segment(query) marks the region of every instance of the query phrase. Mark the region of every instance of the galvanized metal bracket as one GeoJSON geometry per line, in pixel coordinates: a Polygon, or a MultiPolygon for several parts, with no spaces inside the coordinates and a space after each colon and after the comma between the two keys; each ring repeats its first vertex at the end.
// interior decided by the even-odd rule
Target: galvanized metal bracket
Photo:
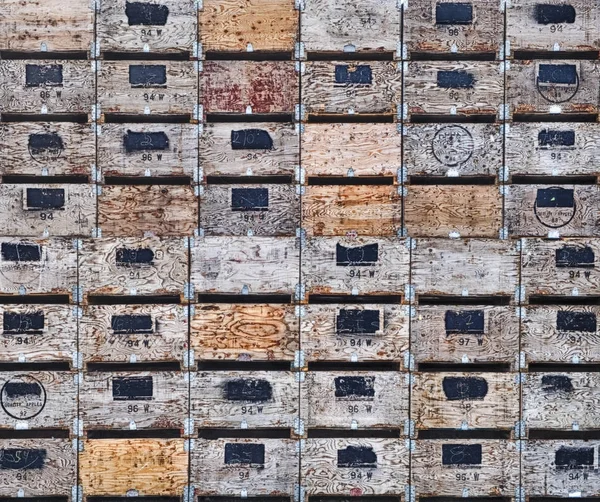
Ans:
{"type": "Polygon", "coordinates": [[[188,485],[184,487],[183,492],[183,502],[194,502],[195,486],[193,485],[188,485]]]}
{"type": "Polygon", "coordinates": [[[184,286],[184,298],[188,300],[193,300],[195,295],[195,288],[193,283],[188,283],[186,282],[184,286]]]}
{"type": "Polygon", "coordinates": [[[415,424],[414,420],[410,419],[406,419],[404,425],[404,434],[410,438],[413,438],[415,434],[415,424]]]}
{"type": "Polygon", "coordinates": [[[304,486],[302,485],[296,484],[294,487],[294,502],[304,502],[306,490],[304,486]]]}
{"type": "Polygon", "coordinates": [[[305,365],[305,355],[303,350],[297,350],[295,352],[293,364],[293,368],[296,369],[303,368],[305,365]]]}
{"type": "Polygon", "coordinates": [[[304,422],[300,417],[296,417],[295,419],[294,417],[294,426],[293,430],[295,434],[299,436],[303,436],[305,432],[305,426],[304,422]]]}
{"type": "Polygon", "coordinates": [[[296,285],[295,290],[295,300],[297,301],[301,301],[305,299],[306,289],[306,288],[305,284],[301,283],[300,283],[296,285]]]}
{"type": "Polygon", "coordinates": [[[83,300],[83,287],[74,285],[76,286],[72,286],[72,292],[73,300],[77,303],[81,303],[83,300]]]}
{"type": "Polygon", "coordinates": [[[406,285],[405,286],[405,299],[409,301],[410,302],[414,302],[415,300],[415,289],[413,285],[408,284],[406,285]]]}

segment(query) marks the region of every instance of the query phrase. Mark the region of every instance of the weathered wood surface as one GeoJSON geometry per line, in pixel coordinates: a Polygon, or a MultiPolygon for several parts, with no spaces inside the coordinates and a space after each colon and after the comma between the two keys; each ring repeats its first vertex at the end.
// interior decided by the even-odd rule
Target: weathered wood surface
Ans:
{"type": "Polygon", "coordinates": [[[244,490],[249,496],[260,495],[280,496],[293,494],[294,486],[298,479],[299,457],[297,441],[288,439],[231,439],[195,440],[195,447],[191,453],[191,484],[195,485],[195,495],[238,495],[244,490]]]}
{"type": "Polygon", "coordinates": [[[406,285],[409,281],[409,271],[410,251],[405,239],[392,238],[358,237],[352,235],[344,237],[313,237],[306,239],[302,254],[302,279],[308,291],[313,294],[347,293],[372,294],[403,293],[406,285]]]}
{"type": "Polygon", "coordinates": [[[404,129],[404,164],[408,177],[415,176],[496,176],[502,165],[503,145],[504,141],[500,126],[495,124],[449,123],[439,124],[405,124],[404,129]]]}
{"type": "Polygon", "coordinates": [[[382,185],[322,185],[307,187],[302,202],[302,210],[303,226],[308,236],[344,236],[348,235],[369,236],[396,236],[402,225],[402,198],[396,186],[382,185]]]}
{"type": "Polygon", "coordinates": [[[193,46],[196,42],[197,22],[197,10],[194,0],[161,0],[158,4],[150,3],[129,2],[125,0],[102,0],[97,18],[98,41],[102,51],[169,53],[176,53],[182,51],[192,52],[193,46]]]}
{"type": "Polygon", "coordinates": [[[239,237],[235,238],[207,237],[196,240],[191,248],[191,281],[197,292],[216,293],[241,293],[245,286],[249,293],[273,293],[292,294],[298,281],[300,241],[294,237],[239,237]]]}
{"type": "Polygon", "coordinates": [[[184,448],[184,439],[99,439],[95,440],[85,440],[83,450],[79,455],[79,474],[84,493],[88,495],[116,495],[125,496],[129,490],[136,490],[140,496],[152,495],[181,496],[188,481],[188,453],[184,448]]]}
{"type": "Polygon", "coordinates": [[[94,74],[89,61],[58,60],[1,60],[0,65],[0,109],[5,113],[11,112],[16,113],[90,113],[95,99],[94,92],[94,74]]]}
{"type": "Polygon", "coordinates": [[[523,388],[523,418],[528,429],[548,429],[568,431],[579,430],[598,430],[598,418],[597,411],[600,404],[600,375],[592,372],[565,372],[539,373],[528,373],[523,388]]]}
{"type": "Polygon", "coordinates": [[[230,51],[234,52],[251,51],[292,51],[297,37],[299,19],[293,0],[210,0],[204,0],[202,9],[199,14],[199,27],[200,39],[204,51],[230,51]]]}
{"type": "Polygon", "coordinates": [[[307,52],[365,52],[396,51],[401,38],[401,17],[395,0],[385,0],[375,3],[340,3],[330,0],[314,0],[305,3],[301,16],[301,38],[307,52]]]}
{"type": "Polygon", "coordinates": [[[200,227],[206,236],[241,236],[250,235],[276,237],[291,236],[296,236],[296,229],[300,227],[300,197],[293,184],[252,184],[210,185],[203,187],[200,198],[200,227]]]}
{"type": "Polygon", "coordinates": [[[305,443],[302,453],[301,480],[308,495],[398,495],[403,494],[405,486],[409,483],[409,453],[404,439],[378,438],[334,439],[308,439],[305,443]]]}
{"type": "Polygon", "coordinates": [[[350,304],[326,305],[305,305],[301,320],[301,330],[302,348],[308,361],[365,361],[376,360],[401,361],[409,345],[409,329],[408,308],[399,305],[369,304],[354,305],[350,304]]]}
{"type": "Polygon", "coordinates": [[[600,74],[597,62],[580,60],[561,60],[543,60],[513,61],[507,73],[507,100],[512,114],[522,113],[598,113],[600,74]]]}
{"type": "Polygon", "coordinates": [[[493,185],[457,185],[453,186],[439,185],[413,185],[408,187],[404,207],[404,222],[408,235],[415,237],[461,237],[498,238],[502,225],[502,196],[497,186],[493,185]]]}
{"type": "Polygon", "coordinates": [[[261,361],[270,360],[285,360],[290,361],[294,359],[295,351],[299,349],[299,321],[293,306],[277,304],[195,304],[190,326],[190,344],[196,357],[201,360],[221,359],[261,361]]]}
{"type": "Polygon", "coordinates": [[[600,213],[598,209],[600,202],[600,195],[597,185],[537,185],[508,185],[505,194],[505,223],[511,237],[577,237],[600,236],[600,213]]]}
{"type": "Polygon", "coordinates": [[[409,415],[409,379],[406,373],[394,371],[350,371],[338,371],[334,372],[324,371],[309,371],[300,386],[301,413],[306,427],[313,428],[357,428],[361,429],[402,428],[409,415]]]}
{"type": "Polygon", "coordinates": [[[41,429],[46,428],[71,430],[73,426],[73,421],[76,417],[76,408],[77,388],[74,380],[75,374],[68,372],[44,371],[15,372],[0,372],[0,429],[41,429]]]}
{"type": "Polygon", "coordinates": [[[600,479],[598,473],[598,457],[596,453],[600,447],[600,442],[596,440],[528,440],[524,445],[522,456],[522,470],[523,482],[528,488],[529,496],[564,497],[597,497],[600,493],[600,479]]]}
{"type": "Polygon", "coordinates": [[[94,37],[94,11],[88,0],[76,0],[66,3],[59,0],[32,0],[25,2],[21,0],[3,0],[2,5],[3,14],[0,23],[0,50],[31,51],[35,52],[46,51],[69,51],[76,50],[89,51],[94,37]]]}
{"type": "Polygon", "coordinates": [[[200,74],[200,102],[204,108],[204,113],[293,113],[299,98],[298,75],[295,70],[294,62],[288,61],[217,61],[204,61],[203,70],[200,74]]]}
{"type": "Polygon", "coordinates": [[[74,355],[77,351],[77,314],[70,305],[56,305],[23,304],[19,305],[1,305],[0,312],[2,323],[0,330],[0,362],[37,362],[60,361],[72,362],[74,355]]]}
{"type": "Polygon", "coordinates": [[[158,361],[182,361],[187,347],[187,339],[188,323],[186,307],[171,305],[112,305],[108,306],[87,306],[83,308],[79,331],[79,346],[85,362],[135,362],[158,361]]]}
{"type": "Polygon", "coordinates": [[[193,61],[160,61],[102,61],[97,80],[97,94],[102,113],[157,114],[194,114],[194,108],[197,103],[198,81],[198,72],[193,61]]]}
{"type": "Polygon", "coordinates": [[[584,0],[544,0],[542,5],[526,0],[512,0],[506,11],[507,23],[507,37],[512,50],[555,51],[598,51],[600,33],[598,29],[600,14],[598,4],[584,0]]]}
{"type": "Polygon", "coordinates": [[[192,374],[190,412],[196,426],[203,428],[217,427],[222,428],[286,428],[290,429],[294,427],[294,420],[299,415],[299,389],[295,374],[288,371],[233,371],[229,372],[213,371],[192,374]]]}
{"type": "Polygon", "coordinates": [[[237,122],[239,123],[209,123],[204,125],[200,136],[199,157],[202,179],[206,176],[236,176],[295,175],[295,171],[299,163],[299,129],[292,123],[237,122]]]}
{"type": "Polygon", "coordinates": [[[365,114],[396,114],[396,107],[401,104],[402,82],[402,67],[399,63],[388,61],[339,61],[335,62],[325,61],[311,61],[304,64],[304,71],[301,77],[302,91],[302,100],[305,107],[305,112],[309,114],[346,114],[350,113],[365,114]]]}
{"type": "Polygon", "coordinates": [[[415,248],[412,253],[412,284],[417,295],[455,295],[459,296],[480,295],[499,295],[514,296],[519,280],[519,262],[520,256],[515,242],[487,239],[463,239],[459,240],[437,239],[417,239],[415,248]]]}
{"type": "Polygon", "coordinates": [[[519,485],[520,469],[520,456],[516,441],[503,440],[449,439],[435,440],[415,440],[412,455],[411,483],[415,488],[416,492],[422,496],[482,497],[497,496],[512,497],[519,485]]]}
{"type": "Polygon", "coordinates": [[[72,487],[77,485],[77,453],[71,440],[65,439],[46,438],[44,439],[0,439],[0,464],[2,468],[2,475],[0,479],[0,497],[18,497],[20,489],[22,497],[56,496],[71,497],[72,487]]]}
{"type": "Polygon", "coordinates": [[[501,307],[485,305],[445,305],[443,306],[418,306],[411,323],[411,352],[417,363],[434,362],[459,363],[473,363],[506,362],[514,365],[519,353],[519,318],[514,307],[501,307]]]}
{"type": "Polygon", "coordinates": [[[26,123],[10,123],[0,124],[0,149],[2,153],[0,160],[0,175],[28,175],[33,176],[48,175],[52,176],[71,175],[86,175],[91,177],[92,167],[96,160],[94,132],[90,125],[73,123],[53,122],[30,122],[26,123]]]}
{"type": "Polygon", "coordinates": [[[96,225],[96,191],[94,185],[80,184],[1,184],[0,192],[0,235],[14,236],[63,237],[88,237],[92,235],[92,230],[96,225]]]}
{"type": "Polygon", "coordinates": [[[336,123],[330,124],[310,123],[304,125],[304,131],[302,135],[302,167],[307,177],[316,176],[389,176],[398,177],[398,170],[401,164],[401,137],[395,124],[336,123]],[[372,138],[378,138],[375,143],[372,138]]]}
{"type": "Polygon", "coordinates": [[[191,236],[198,227],[198,198],[195,194],[194,187],[181,185],[104,185],[98,199],[98,225],[105,236],[121,237],[154,235],[159,236],[191,236]]]}
{"type": "Polygon", "coordinates": [[[103,177],[108,176],[188,176],[191,181],[198,179],[198,126],[194,124],[131,124],[106,124],[99,127],[98,144],[98,167],[103,177]]]}
{"type": "Polygon", "coordinates": [[[404,30],[404,40],[409,54],[415,52],[456,54],[485,53],[498,53],[504,42],[504,32],[503,15],[500,11],[498,3],[494,0],[481,0],[471,3],[457,3],[453,0],[416,0],[407,4],[403,12],[404,30]]]}
{"type": "Polygon", "coordinates": [[[404,98],[409,114],[462,114],[466,115],[483,114],[496,114],[504,99],[504,75],[498,62],[464,61],[445,62],[441,61],[432,62],[412,62],[405,65],[405,80],[404,98]]]}
{"type": "Polygon", "coordinates": [[[186,247],[187,239],[173,238],[158,238],[154,237],[138,238],[127,238],[85,239],[79,252],[79,281],[85,295],[91,294],[108,295],[143,295],[182,294],[188,274],[188,251],[186,247]]]}
{"type": "Polygon", "coordinates": [[[520,388],[513,373],[434,372],[428,373],[414,373],[415,382],[411,394],[411,418],[415,420],[417,429],[509,429],[514,427],[519,417],[519,408],[520,388]]]}

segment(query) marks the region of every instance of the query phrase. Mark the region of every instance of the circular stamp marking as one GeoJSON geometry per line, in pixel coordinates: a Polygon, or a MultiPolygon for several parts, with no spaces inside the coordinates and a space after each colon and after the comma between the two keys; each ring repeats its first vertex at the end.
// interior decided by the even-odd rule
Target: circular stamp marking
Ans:
{"type": "Polygon", "coordinates": [[[436,133],[432,141],[432,148],[435,158],[441,163],[447,166],[457,166],[466,162],[471,158],[474,150],[474,141],[472,135],[468,130],[460,126],[452,125],[443,127],[436,133]]]}
{"type": "Polygon", "coordinates": [[[39,163],[46,163],[58,160],[64,151],[65,147],[62,139],[58,134],[54,133],[52,134],[33,134],[29,136],[28,149],[29,153],[32,159],[39,163]]]}
{"type": "Polygon", "coordinates": [[[536,79],[536,87],[539,93],[546,101],[557,104],[567,102],[573,98],[579,90],[579,74],[575,71],[573,75],[574,81],[571,83],[567,82],[569,79],[560,74],[562,73],[561,65],[547,65],[550,66],[556,66],[555,70],[550,71],[550,76],[546,76],[544,80],[540,80],[540,75],[536,79]]]}
{"type": "Polygon", "coordinates": [[[573,219],[577,209],[573,191],[572,189],[566,189],[562,187],[552,187],[538,190],[534,207],[534,213],[539,222],[543,225],[549,228],[560,228],[569,224],[573,219]]]}
{"type": "Polygon", "coordinates": [[[47,397],[46,392],[41,382],[35,378],[29,375],[17,375],[6,382],[3,386],[0,392],[0,404],[5,413],[11,417],[20,420],[24,420],[33,418],[41,413],[45,406],[47,397]]]}

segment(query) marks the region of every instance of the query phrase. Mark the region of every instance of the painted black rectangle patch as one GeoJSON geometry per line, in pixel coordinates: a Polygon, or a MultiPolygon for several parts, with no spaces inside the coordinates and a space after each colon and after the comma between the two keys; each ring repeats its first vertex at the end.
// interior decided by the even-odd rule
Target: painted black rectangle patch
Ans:
{"type": "Polygon", "coordinates": [[[267,188],[232,188],[231,193],[231,207],[233,211],[267,211],[269,208],[269,192],[267,188]]]}
{"type": "Polygon", "coordinates": [[[5,311],[3,314],[3,334],[41,334],[44,328],[45,317],[43,312],[41,311],[30,313],[22,313],[5,311]]]}
{"type": "Polygon", "coordinates": [[[2,393],[8,398],[16,398],[22,396],[31,396],[42,397],[43,390],[40,384],[35,382],[9,381],[4,385],[2,389],[2,393]]]}
{"type": "Polygon", "coordinates": [[[241,464],[264,465],[265,461],[265,448],[264,444],[231,443],[230,443],[225,443],[225,464],[230,465],[241,464]]]}
{"type": "Polygon", "coordinates": [[[570,64],[540,64],[539,67],[537,79],[539,83],[547,83],[569,85],[575,85],[578,81],[577,69],[576,65],[570,64]]]}
{"type": "Polygon", "coordinates": [[[560,187],[550,187],[552,188],[539,189],[537,190],[536,201],[536,206],[540,208],[569,208],[574,207],[574,189],[568,189],[560,187]]]}
{"type": "Polygon", "coordinates": [[[574,391],[574,390],[571,378],[565,375],[543,375],[541,381],[541,389],[543,392],[550,393],[565,392],[569,393],[574,391]]]}
{"type": "Polygon", "coordinates": [[[369,335],[377,333],[380,329],[380,310],[341,309],[338,313],[336,321],[336,331],[338,335],[348,335],[367,334],[369,335]]]}
{"type": "Polygon", "coordinates": [[[142,377],[115,377],[112,379],[113,395],[113,400],[119,401],[122,400],[151,400],[153,396],[153,378],[150,376],[144,376],[142,377]]]}
{"type": "Polygon", "coordinates": [[[135,315],[113,315],[111,318],[111,327],[115,335],[116,334],[137,334],[135,333],[143,334],[154,333],[154,328],[152,318],[150,315],[140,314],[135,315]]]}
{"type": "Polygon", "coordinates": [[[151,265],[153,265],[154,253],[150,248],[136,248],[138,249],[121,248],[117,249],[115,258],[117,266],[151,265]]]}
{"type": "Polygon", "coordinates": [[[596,314],[592,312],[558,311],[556,324],[559,331],[571,331],[595,333],[597,329],[597,323],[596,314]]]}
{"type": "Polygon", "coordinates": [[[571,24],[575,22],[576,14],[575,8],[573,6],[566,4],[535,4],[534,17],[538,24],[548,25],[549,24],[571,24]]]}
{"type": "Polygon", "coordinates": [[[357,247],[346,247],[338,243],[336,246],[336,266],[372,266],[376,264],[378,260],[378,243],[357,247]]]}
{"type": "Polygon", "coordinates": [[[465,25],[473,23],[473,7],[471,3],[438,3],[436,6],[436,24],[441,25],[465,25]]]}
{"type": "Polygon", "coordinates": [[[366,399],[371,400],[375,397],[375,391],[374,386],[375,380],[375,376],[341,376],[334,378],[335,392],[335,397],[339,399],[348,400],[362,400],[366,399]]]}
{"type": "Polygon", "coordinates": [[[26,191],[27,203],[27,207],[33,209],[60,209],[64,208],[65,202],[65,189],[51,189],[27,188],[26,191]]]}
{"type": "Polygon", "coordinates": [[[345,448],[337,451],[337,464],[338,468],[377,468],[377,456],[372,447],[358,446],[348,446],[345,448]]]}
{"type": "Polygon", "coordinates": [[[166,65],[129,65],[129,82],[132,88],[149,87],[166,87],[167,81],[166,65]]]}
{"type": "Polygon", "coordinates": [[[462,70],[455,70],[451,71],[437,71],[437,85],[441,88],[473,88],[475,81],[474,75],[462,70]]]}
{"type": "Polygon", "coordinates": [[[46,65],[26,64],[26,87],[61,87],[63,84],[63,65],[46,65]]]}
{"type": "Polygon", "coordinates": [[[465,310],[463,311],[445,311],[445,330],[447,335],[454,334],[484,334],[484,310],[465,310]]]}
{"type": "Polygon", "coordinates": [[[148,25],[161,26],[166,25],[169,13],[169,10],[167,6],[144,2],[127,2],[126,4],[125,13],[128,19],[128,23],[130,26],[141,25],[150,26],[148,25]]]}
{"type": "Polygon", "coordinates": [[[555,465],[557,468],[568,469],[577,469],[589,467],[593,467],[594,463],[594,447],[573,447],[561,446],[555,453],[555,465]]]}
{"type": "Polygon", "coordinates": [[[2,257],[3,260],[16,262],[37,261],[41,261],[41,257],[42,251],[41,246],[35,244],[21,243],[2,243],[0,248],[2,257]]]}
{"type": "Polygon", "coordinates": [[[479,377],[444,377],[442,383],[444,393],[449,401],[466,400],[483,400],[488,392],[488,385],[486,379],[479,377]]]}
{"type": "Polygon", "coordinates": [[[232,150],[269,150],[273,149],[273,141],[270,135],[267,131],[258,129],[245,129],[241,130],[231,130],[231,144],[232,150]]]}
{"type": "Polygon", "coordinates": [[[45,134],[32,134],[29,136],[28,147],[29,152],[35,157],[36,156],[45,153],[49,153],[53,155],[58,155],[65,149],[62,138],[56,133],[47,133],[45,134]]]}
{"type": "Polygon", "coordinates": [[[561,268],[579,267],[592,268],[595,266],[595,254],[591,247],[585,246],[584,247],[578,246],[565,246],[555,251],[555,261],[556,267],[561,268]]]}
{"type": "Polygon", "coordinates": [[[123,138],[123,141],[126,153],[131,153],[141,151],[163,151],[169,149],[169,138],[165,132],[133,132],[129,130],[123,138]]]}
{"type": "Polygon", "coordinates": [[[368,85],[372,84],[372,71],[370,65],[358,65],[354,66],[344,65],[335,65],[335,84],[359,84],[368,85]]]}
{"type": "Polygon", "coordinates": [[[569,130],[562,131],[554,130],[548,130],[544,129],[538,133],[538,145],[541,147],[556,147],[575,146],[575,130],[569,130]]]}
{"type": "Polygon", "coordinates": [[[482,461],[482,444],[442,444],[442,465],[481,465],[482,461]]]}
{"type": "Polygon", "coordinates": [[[273,395],[271,383],[266,380],[262,379],[241,378],[227,381],[225,388],[225,398],[230,401],[239,401],[264,402],[272,400],[273,395]]]}
{"type": "Polygon", "coordinates": [[[42,469],[45,463],[47,452],[45,449],[26,449],[9,448],[5,449],[0,449],[0,470],[23,470],[42,469]]]}

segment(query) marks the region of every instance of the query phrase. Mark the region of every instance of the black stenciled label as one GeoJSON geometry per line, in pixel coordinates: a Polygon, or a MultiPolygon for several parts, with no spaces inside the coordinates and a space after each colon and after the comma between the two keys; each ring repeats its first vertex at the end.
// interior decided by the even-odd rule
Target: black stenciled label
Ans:
{"type": "Polygon", "coordinates": [[[56,133],[46,133],[42,134],[29,134],[28,149],[33,157],[42,155],[57,156],[63,151],[65,147],[61,136],[56,133]]]}
{"type": "Polygon", "coordinates": [[[335,394],[336,398],[344,400],[372,400],[375,396],[375,391],[374,386],[375,380],[375,376],[342,376],[334,378],[335,394]]]}
{"type": "Polygon", "coordinates": [[[445,330],[447,335],[452,334],[484,334],[484,310],[465,310],[463,311],[445,311],[445,330]]]}
{"type": "Polygon", "coordinates": [[[245,129],[241,130],[231,130],[231,146],[233,150],[269,150],[273,149],[273,141],[270,135],[267,131],[258,129],[245,129]]]}
{"type": "Polygon", "coordinates": [[[593,467],[594,463],[594,447],[573,447],[561,446],[555,453],[555,467],[563,469],[579,469],[589,467],[593,467]]]}
{"type": "Polygon", "coordinates": [[[269,192],[267,188],[232,188],[231,193],[231,207],[233,211],[267,211],[269,208],[269,192]]]}
{"type": "Polygon", "coordinates": [[[480,465],[482,462],[482,444],[442,444],[442,465],[480,465]]]}
{"type": "Polygon", "coordinates": [[[146,25],[162,26],[166,25],[169,13],[169,10],[167,6],[144,2],[126,2],[125,13],[128,19],[128,23],[130,26],[139,25],[146,25]]]}
{"type": "Polygon", "coordinates": [[[132,132],[129,129],[123,138],[123,142],[126,153],[131,153],[141,151],[152,151],[156,150],[163,151],[169,149],[169,138],[165,132],[132,132]]]}
{"type": "Polygon", "coordinates": [[[47,452],[45,449],[29,449],[8,448],[4,449],[0,449],[0,470],[21,470],[42,469],[45,463],[47,452]]]}
{"type": "Polygon", "coordinates": [[[36,382],[20,381],[8,381],[3,388],[3,393],[9,398],[14,398],[22,396],[42,396],[43,390],[40,385],[36,382]]]}
{"type": "Polygon", "coordinates": [[[355,247],[346,247],[338,243],[336,246],[336,266],[345,266],[349,267],[358,266],[372,266],[376,264],[378,260],[378,243],[355,247]]]}
{"type": "Polygon", "coordinates": [[[555,130],[551,130],[543,129],[538,134],[538,145],[541,147],[547,147],[551,148],[571,146],[575,146],[575,130],[569,130],[561,131],[555,130]]]}
{"type": "Polygon", "coordinates": [[[592,312],[558,311],[556,325],[558,331],[571,331],[595,333],[597,329],[597,321],[596,314],[592,312]]]}
{"type": "Polygon", "coordinates": [[[453,70],[451,71],[437,71],[437,83],[438,87],[447,89],[451,88],[456,89],[473,88],[475,81],[474,75],[462,70],[453,70]]]}
{"type": "Polygon", "coordinates": [[[336,320],[336,333],[339,335],[369,335],[376,334],[380,329],[380,310],[341,309],[338,313],[336,320]]]}
{"type": "Polygon", "coordinates": [[[264,444],[231,443],[230,443],[225,443],[225,464],[229,465],[242,464],[246,464],[264,466],[265,460],[265,448],[264,444]]]}
{"type": "Polygon", "coordinates": [[[542,391],[549,393],[564,392],[573,392],[574,390],[571,378],[565,375],[543,375],[541,381],[542,391]]]}
{"type": "Polygon", "coordinates": [[[572,64],[540,64],[538,71],[538,82],[543,83],[548,83],[568,85],[574,85],[578,83],[577,66],[572,64]]]}
{"type": "Polygon", "coordinates": [[[35,244],[21,243],[2,243],[0,247],[0,251],[3,260],[18,262],[37,261],[41,261],[42,250],[40,246],[35,244]]]}
{"type": "Polygon", "coordinates": [[[167,81],[166,65],[129,65],[129,82],[133,88],[148,87],[166,87],[167,81]]]}
{"type": "Polygon", "coordinates": [[[116,264],[119,266],[151,265],[153,265],[154,253],[150,248],[139,248],[135,249],[123,248],[116,249],[116,264]]]}
{"type": "Polygon", "coordinates": [[[443,377],[442,386],[445,396],[449,401],[464,400],[483,400],[488,392],[488,385],[486,379],[479,377],[443,377]]]}
{"type": "Polygon", "coordinates": [[[436,6],[436,24],[441,25],[465,25],[473,23],[473,7],[471,3],[438,3],[436,6]]]}
{"type": "Polygon", "coordinates": [[[262,379],[241,378],[227,381],[225,388],[225,398],[230,401],[240,401],[263,402],[272,400],[273,394],[272,387],[269,381],[262,379]]]}
{"type": "Polygon", "coordinates": [[[143,377],[115,377],[112,379],[113,395],[113,400],[151,400],[153,396],[153,380],[151,376],[145,376],[143,377]]]}
{"type": "Polygon", "coordinates": [[[548,25],[549,24],[571,24],[575,22],[576,14],[575,8],[573,6],[566,4],[535,4],[534,17],[538,24],[548,25]]]}
{"type": "Polygon", "coordinates": [[[45,320],[44,313],[40,311],[31,313],[22,313],[5,311],[3,314],[3,330],[4,334],[41,334],[44,328],[44,324],[45,320]]]}
{"type": "Polygon", "coordinates": [[[354,66],[344,65],[335,65],[335,84],[359,84],[368,85],[372,84],[372,71],[370,65],[358,65],[354,66]]]}
{"type": "Polygon", "coordinates": [[[113,315],[111,318],[111,327],[115,335],[116,334],[147,334],[155,332],[151,315],[141,314],[135,315],[113,315]]]}
{"type": "Polygon", "coordinates": [[[537,190],[536,201],[536,206],[539,208],[570,208],[574,207],[574,189],[568,189],[560,187],[550,187],[552,188],[539,189],[537,190]]]}
{"type": "Polygon", "coordinates": [[[584,247],[578,246],[565,246],[555,251],[555,261],[556,267],[561,268],[581,267],[592,268],[595,266],[595,254],[591,247],[585,246],[584,247]]]}
{"type": "Polygon", "coordinates": [[[337,466],[340,468],[377,468],[377,456],[372,447],[362,446],[348,446],[345,448],[337,451],[337,466]]]}
{"type": "Polygon", "coordinates": [[[65,189],[51,189],[47,188],[43,189],[35,188],[26,188],[27,207],[33,209],[60,209],[64,208],[65,202],[65,189]]]}
{"type": "Polygon", "coordinates": [[[63,65],[46,65],[26,64],[26,87],[61,87],[63,84],[63,65]]]}

